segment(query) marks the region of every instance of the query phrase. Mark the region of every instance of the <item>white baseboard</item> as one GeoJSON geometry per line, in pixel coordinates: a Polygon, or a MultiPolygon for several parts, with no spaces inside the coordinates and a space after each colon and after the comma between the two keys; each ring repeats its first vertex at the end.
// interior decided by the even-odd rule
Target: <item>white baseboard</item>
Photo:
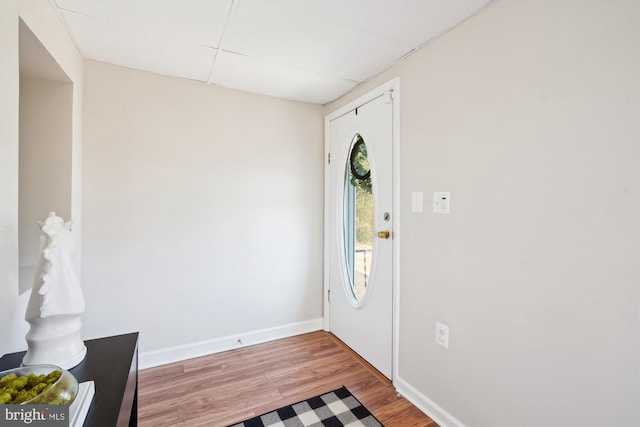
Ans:
{"type": "Polygon", "coordinates": [[[139,353],[139,369],[144,369],[193,358],[257,344],[320,330],[323,328],[323,318],[317,318],[311,320],[289,324],[271,328],[231,335],[214,339],[186,344],[173,347],[139,353]]]}
{"type": "Polygon", "coordinates": [[[397,392],[403,396],[442,427],[466,427],[462,422],[457,419],[451,414],[437,404],[400,377],[396,377],[394,383],[397,392]]]}

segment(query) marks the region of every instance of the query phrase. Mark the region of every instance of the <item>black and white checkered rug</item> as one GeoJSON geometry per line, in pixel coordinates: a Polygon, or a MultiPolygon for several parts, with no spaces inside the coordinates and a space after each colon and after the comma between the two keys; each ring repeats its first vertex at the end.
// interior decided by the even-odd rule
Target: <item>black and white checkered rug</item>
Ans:
{"type": "Polygon", "coordinates": [[[384,427],[344,386],[342,388],[275,410],[234,425],[229,427],[341,427],[345,426],[354,427],[362,426],[367,427],[384,427]]]}

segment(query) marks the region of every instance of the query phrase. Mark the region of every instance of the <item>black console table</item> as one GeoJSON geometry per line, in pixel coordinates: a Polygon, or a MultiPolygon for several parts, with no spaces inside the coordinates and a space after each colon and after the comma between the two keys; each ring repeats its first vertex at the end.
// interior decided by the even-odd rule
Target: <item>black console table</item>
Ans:
{"type": "MultiPolygon", "coordinates": [[[[138,332],[84,341],[88,351],[85,359],[77,366],[69,370],[79,382],[94,381],[95,385],[95,394],[84,425],[86,427],[137,427],[138,364],[138,332]]],[[[5,355],[0,360],[0,371],[19,367],[26,352],[19,352],[5,355]]]]}

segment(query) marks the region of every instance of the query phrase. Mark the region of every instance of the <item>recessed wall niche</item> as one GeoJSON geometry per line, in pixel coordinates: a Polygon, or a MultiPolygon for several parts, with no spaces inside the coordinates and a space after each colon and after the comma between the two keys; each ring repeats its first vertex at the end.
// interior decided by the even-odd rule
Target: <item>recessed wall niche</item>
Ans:
{"type": "Polygon", "coordinates": [[[23,293],[32,288],[34,280],[40,252],[40,230],[36,223],[45,219],[51,210],[66,220],[70,219],[71,209],[72,173],[72,122],[73,84],[55,60],[24,22],[20,20],[19,29],[19,53],[20,75],[19,102],[19,258],[19,294],[23,293]]]}

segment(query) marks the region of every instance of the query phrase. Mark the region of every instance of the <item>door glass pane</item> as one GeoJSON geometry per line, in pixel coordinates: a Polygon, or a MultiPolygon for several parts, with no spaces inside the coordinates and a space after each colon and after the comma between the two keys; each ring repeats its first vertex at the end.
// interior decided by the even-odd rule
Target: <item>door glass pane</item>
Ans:
{"type": "Polygon", "coordinates": [[[344,242],[346,263],[350,280],[351,291],[356,300],[360,300],[365,294],[370,275],[373,251],[373,199],[370,168],[366,145],[362,137],[357,133],[352,142],[345,172],[344,223],[344,242]]]}

